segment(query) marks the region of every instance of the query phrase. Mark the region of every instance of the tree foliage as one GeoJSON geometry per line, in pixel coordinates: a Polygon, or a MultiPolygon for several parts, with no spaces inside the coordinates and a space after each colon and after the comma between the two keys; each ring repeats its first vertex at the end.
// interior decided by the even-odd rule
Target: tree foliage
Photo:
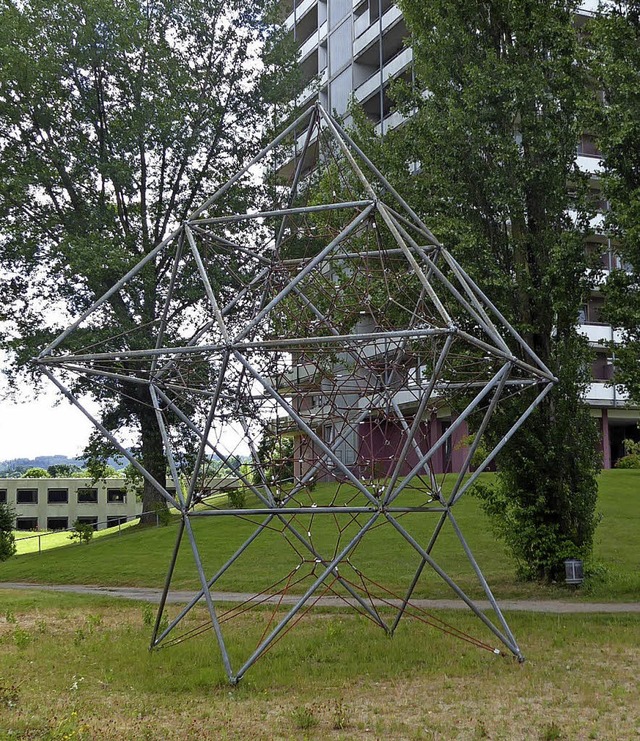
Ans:
{"type": "Polygon", "coordinates": [[[621,345],[610,347],[616,358],[616,383],[621,384],[635,402],[640,401],[640,208],[640,4],[633,2],[618,2],[605,5],[589,25],[589,38],[592,55],[592,75],[603,95],[593,106],[593,126],[603,158],[603,188],[610,208],[606,216],[606,228],[615,242],[617,252],[621,255],[624,268],[611,273],[604,288],[606,318],[623,333],[621,345]]]}
{"type": "MultiPolygon", "coordinates": [[[[589,346],[576,330],[578,312],[589,291],[583,242],[591,213],[586,182],[576,166],[576,146],[588,90],[579,38],[572,14],[578,3],[553,1],[512,3],[505,1],[452,3],[441,0],[404,0],[400,3],[412,33],[417,85],[397,93],[411,118],[402,130],[386,139],[382,155],[413,203],[419,204],[435,233],[453,250],[560,382],[500,456],[498,485],[484,492],[486,505],[516,558],[523,576],[552,579],[561,572],[563,558],[589,555],[595,524],[597,455],[595,427],[582,400],[588,379],[589,346]],[[416,177],[405,177],[414,162],[421,164],[416,177]]],[[[505,426],[522,410],[513,405],[502,410],[505,426]]]]}
{"type": "Polygon", "coordinates": [[[22,478],[49,478],[50,475],[47,470],[37,467],[33,467],[26,470],[22,476],[22,478]]]}
{"type": "Polygon", "coordinates": [[[7,504],[0,504],[0,562],[6,560],[16,553],[16,549],[15,540],[15,536],[13,532],[15,519],[15,513],[7,504]]]}
{"type": "MultiPolygon", "coordinates": [[[[88,307],[182,222],[213,188],[225,181],[257,146],[271,98],[290,94],[293,67],[281,31],[264,21],[272,3],[262,0],[250,3],[235,0],[5,0],[0,11],[0,260],[4,268],[0,276],[6,332],[1,347],[11,352],[13,381],[28,368],[28,361],[73,317],[88,307]]],[[[104,323],[91,329],[93,342],[112,337],[112,349],[144,349],[154,346],[156,323],[161,309],[157,288],[166,277],[168,263],[159,258],[110,300],[104,323]]],[[[139,440],[137,452],[155,479],[164,482],[165,466],[162,440],[146,388],[122,383],[117,389],[96,383],[75,390],[91,393],[101,406],[102,423],[110,430],[130,428],[139,440]]],[[[86,452],[94,458],[106,458],[113,450],[95,436],[86,452]]],[[[254,195],[252,188],[235,188],[238,208],[246,207],[254,195]]],[[[145,484],[144,509],[150,511],[159,503],[154,488],[145,484]]],[[[194,300],[185,282],[182,309],[194,300]]]]}

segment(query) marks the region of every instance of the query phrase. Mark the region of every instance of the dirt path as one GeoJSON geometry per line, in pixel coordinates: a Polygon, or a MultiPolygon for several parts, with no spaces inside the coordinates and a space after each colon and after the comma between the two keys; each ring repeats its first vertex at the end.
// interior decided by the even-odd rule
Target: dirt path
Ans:
{"type": "MultiPolygon", "coordinates": [[[[640,602],[624,603],[603,603],[573,602],[549,600],[499,600],[500,608],[505,611],[521,611],[551,613],[640,613],[640,602]]],[[[120,587],[106,587],[87,585],[44,585],[28,583],[0,582],[0,589],[51,591],[113,597],[156,603],[160,600],[161,590],[152,588],[120,587]]],[[[424,609],[467,609],[462,600],[446,599],[416,599],[411,602],[424,609]]],[[[213,602],[245,602],[253,596],[249,593],[231,592],[211,592],[213,602]]],[[[171,591],[167,601],[171,603],[187,603],[197,594],[192,591],[171,591]]],[[[277,596],[261,597],[261,603],[296,604],[298,597],[294,595],[277,596]]],[[[340,607],[353,601],[334,597],[321,597],[316,604],[325,607],[340,607]]],[[[486,600],[478,600],[474,603],[482,610],[490,609],[490,603],[486,600]]],[[[398,600],[390,600],[394,604],[399,604],[398,600]]]]}

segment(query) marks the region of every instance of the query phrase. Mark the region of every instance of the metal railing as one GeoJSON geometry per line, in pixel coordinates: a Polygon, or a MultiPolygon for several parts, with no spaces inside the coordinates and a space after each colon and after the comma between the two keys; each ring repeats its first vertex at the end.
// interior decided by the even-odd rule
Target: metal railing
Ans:
{"type": "MultiPolygon", "coordinates": [[[[156,510],[152,510],[132,515],[118,515],[118,523],[111,522],[108,520],[99,521],[88,523],[82,523],[93,525],[94,531],[103,530],[114,530],[117,526],[118,534],[122,533],[122,526],[140,518],[146,515],[155,514],[156,520],[156,527],[160,527],[160,515],[156,510]],[[100,525],[107,525],[103,528],[99,528],[100,525]]],[[[19,542],[28,541],[38,538],[38,553],[42,552],[42,539],[54,535],[58,535],[61,533],[71,533],[76,532],[75,526],[70,528],[58,529],[20,537],[16,539],[19,542]]]]}

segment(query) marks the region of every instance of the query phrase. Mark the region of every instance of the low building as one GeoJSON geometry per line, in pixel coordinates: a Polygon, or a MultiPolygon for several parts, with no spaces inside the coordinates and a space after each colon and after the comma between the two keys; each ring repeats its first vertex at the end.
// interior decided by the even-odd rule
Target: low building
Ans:
{"type": "Polygon", "coordinates": [[[142,513],[142,506],[133,492],[126,490],[124,478],[111,477],[94,482],[91,478],[0,478],[0,504],[8,504],[15,512],[17,530],[61,530],[72,528],[76,520],[93,525],[96,530],[119,525],[142,513]]]}

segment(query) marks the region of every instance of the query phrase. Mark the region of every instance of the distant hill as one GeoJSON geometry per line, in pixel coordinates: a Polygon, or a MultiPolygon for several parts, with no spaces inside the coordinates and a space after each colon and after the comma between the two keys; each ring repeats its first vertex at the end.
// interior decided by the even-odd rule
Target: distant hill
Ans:
{"type": "MultiPolygon", "coordinates": [[[[50,466],[55,465],[74,465],[83,468],[85,464],[84,459],[73,459],[63,455],[49,455],[47,456],[38,456],[34,458],[16,458],[3,461],[0,461],[0,477],[9,477],[14,476],[34,467],[46,469],[50,466]]],[[[127,462],[122,458],[111,458],[107,461],[114,469],[119,470],[125,467],[127,462]]]]}

